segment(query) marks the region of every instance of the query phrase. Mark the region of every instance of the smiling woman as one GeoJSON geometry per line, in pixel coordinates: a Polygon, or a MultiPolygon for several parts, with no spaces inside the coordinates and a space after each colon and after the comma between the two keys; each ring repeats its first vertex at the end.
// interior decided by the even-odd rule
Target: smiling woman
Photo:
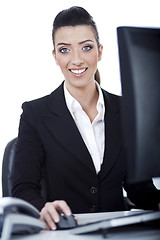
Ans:
{"type": "Polygon", "coordinates": [[[95,81],[95,74],[97,70],[97,63],[101,60],[103,47],[100,43],[96,26],[93,19],[87,11],[80,7],[73,7],[60,12],[54,20],[53,29],[53,44],[54,46],[53,55],[64,76],[65,80],[58,88],[49,95],[23,104],[23,111],[20,122],[14,173],[12,194],[16,197],[22,198],[34,205],[41,211],[41,219],[46,222],[48,229],[56,229],[56,224],[59,220],[59,211],[63,211],[63,214],[95,212],[115,211],[126,210],[122,189],[124,187],[132,201],[141,208],[150,209],[158,209],[158,204],[160,201],[160,192],[153,185],[152,180],[132,185],[127,182],[126,161],[126,152],[121,123],[121,97],[109,93],[101,88],[97,81],[95,81]],[[41,180],[43,176],[46,184],[46,199],[41,194],[41,180]]]}
{"type": "Polygon", "coordinates": [[[97,63],[101,58],[103,48],[101,44],[99,47],[92,27],[85,25],[80,25],[76,26],[65,26],[58,29],[54,37],[54,45],[55,45],[53,53],[57,64],[60,68],[65,78],[65,83],[67,88],[69,92],[76,91],[75,87],[83,87],[87,86],[95,85],[94,81],[94,77],[97,70],[97,63]]]}

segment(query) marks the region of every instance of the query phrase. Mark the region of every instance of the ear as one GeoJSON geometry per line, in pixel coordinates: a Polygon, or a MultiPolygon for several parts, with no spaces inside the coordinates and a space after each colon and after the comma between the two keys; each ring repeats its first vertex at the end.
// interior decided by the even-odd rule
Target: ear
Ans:
{"type": "Polygon", "coordinates": [[[57,60],[55,50],[53,50],[52,53],[53,56],[57,65],[59,65],[57,60]]]}
{"type": "Polygon", "coordinates": [[[99,49],[98,50],[98,60],[99,62],[102,58],[103,46],[103,45],[100,45],[99,49]]]}

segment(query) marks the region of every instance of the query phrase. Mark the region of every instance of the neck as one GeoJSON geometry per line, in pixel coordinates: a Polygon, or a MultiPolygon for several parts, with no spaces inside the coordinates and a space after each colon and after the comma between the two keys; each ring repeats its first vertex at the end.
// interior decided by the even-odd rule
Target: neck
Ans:
{"type": "Polygon", "coordinates": [[[90,82],[87,86],[83,87],[74,87],[68,86],[66,83],[66,87],[67,89],[74,98],[81,104],[82,108],[84,107],[82,106],[88,106],[94,102],[95,102],[95,99],[97,104],[98,97],[98,93],[96,85],[97,84],[93,81],[94,82],[90,82]]]}
{"type": "Polygon", "coordinates": [[[78,88],[69,88],[66,83],[66,87],[70,93],[80,104],[82,108],[86,113],[89,117],[91,121],[91,123],[97,114],[97,110],[96,107],[98,99],[99,94],[96,85],[96,83],[94,81],[84,87],[78,88]]]}

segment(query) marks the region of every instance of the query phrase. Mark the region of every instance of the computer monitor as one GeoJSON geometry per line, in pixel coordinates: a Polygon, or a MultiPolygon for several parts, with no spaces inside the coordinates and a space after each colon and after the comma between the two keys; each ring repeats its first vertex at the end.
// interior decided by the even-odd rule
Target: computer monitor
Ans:
{"type": "Polygon", "coordinates": [[[151,178],[160,176],[160,28],[123,27],[117,27],[119,55],[120,71],[122,90],[122,121],[124,128],[124,135],[127,149],[128,165],[128,177],[133,182],[146,180],[151,178]]]}

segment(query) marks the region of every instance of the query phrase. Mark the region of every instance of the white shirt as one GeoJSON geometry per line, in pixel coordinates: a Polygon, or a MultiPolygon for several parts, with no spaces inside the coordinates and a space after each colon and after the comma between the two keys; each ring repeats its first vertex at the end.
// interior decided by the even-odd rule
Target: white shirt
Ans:
{"type": "Polygon", "coordinates": [[[67,106],[75,122],[84,141],[92,158],[96,171],[97,174],[100,171],[102,162],[103,162],[104,148],[105,135],[104,132],[104,118],[105,108],[103,96],[102,91],[98,83],[96,81],[98,91],[99,93],[99,97],[97,103],[97,109],[98,113],[92,123],[91,122],[88,116],[83,110],[80,104],[69,92],[64,83],[64,93],[67,106]]]}

